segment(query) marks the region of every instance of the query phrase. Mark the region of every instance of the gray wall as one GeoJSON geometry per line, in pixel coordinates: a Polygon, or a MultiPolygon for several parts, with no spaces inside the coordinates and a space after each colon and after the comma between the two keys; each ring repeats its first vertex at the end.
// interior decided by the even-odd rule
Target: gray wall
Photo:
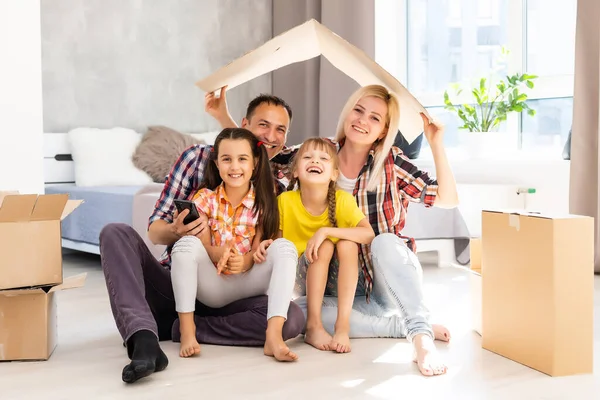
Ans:
{"type": "MultiPolygon", "coordinates": [[[[161,124],[186,132],[198,132],[217,129],[217,124],[205,113],[203,104],[204,94],[194,83],[222,66],[264,43],[272,37],[272,0],[41,0],[44,132],[65,132],[72,128],[84,126],[106,128],[117,126],[129,128],[142,132],[150,125],[161,124]]],[[[228,96],[230,110],[235,120],[240,121],[248,102],[261,92],[271,93],[271,73],[231,90],[228,96]]]]}

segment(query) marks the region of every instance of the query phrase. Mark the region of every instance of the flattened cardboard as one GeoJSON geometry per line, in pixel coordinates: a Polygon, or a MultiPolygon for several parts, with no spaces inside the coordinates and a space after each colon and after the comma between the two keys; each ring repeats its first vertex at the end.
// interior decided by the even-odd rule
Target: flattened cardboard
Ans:
{"type": "Polygon", "coordinates": [[[55,293],[56,291],[82,287],[85,283],[86,274],[81,274],[64,279],[64,284],[50,288],[41,288],[0,291],[0,361],[48,360],[57,346],[57,307],[55,293]]]}
{"type": "Polygon", "coordinates": [[[431,119],[429,113],[407,89],[394,77],[365,53],[336,34],[315,20],[312,19],[275,37],[256,49],[249,52],[196,83],[196,85],[206,92],[213,92],[226,85],[231,89],[257,77],[288,65],[308,60],[321,55],[325,57],[334,66],[362,86],[377,84],[384,86],[396,94],[400,102],[401,116],[399,123],[399,129],[410,144],[423,131],[423,122],[419,114],[423,113],[431,119]]]}
{"type": "Polygon", "coordinates": [[[518,215],[513,213],[489,212],[484,211],[482,217],[482,344],[483,348],[552,376],[563,376],[593,372],[593,294],[594,227],[592,218],[580,216],[563,216],[555,219],[547,215],[518,215]]]}

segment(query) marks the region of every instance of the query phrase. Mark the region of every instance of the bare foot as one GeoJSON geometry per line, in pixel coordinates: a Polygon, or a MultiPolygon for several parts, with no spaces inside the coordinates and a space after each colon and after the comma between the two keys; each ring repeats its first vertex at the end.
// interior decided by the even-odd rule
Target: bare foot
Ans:
{"type": "Polygon", "coordinates": [[[447,366],[441,361],[432,339],[428,335],[420,334],[413,339],[413,344],[415,348],[415,357],[414,362],[416,362],[421,373],[426,376],[440,375],[447,372],[447,366]]]}
{"type": "Polygon", "coordinates": [[[332,339],[329,346],[331,351],[334,351],[338,353],[348,353],[351,351],[350,340],[349,335],[347,330],[336,330],[332,339]]]}
{"type": "Polygon", "coordinates": [[[297,354],[291,351],[280,336],[270,337],[268,335],[264,347],[264,355],[273,357],[279,361],[296,361],[298,358],[297,354]]]}
{"type": "Polygon", "coordinates": [[[450,332],[445,326],[441,325],[432,324],[432,328],[435,338],[435,340],[441,340],[439,341],[449,342],[451,338],[450,332]]]}
{"type": "Polygon", "coordinates": [[[330,350],[330,344],[332,340],[332,336],[324,329],[322,325],[314,328],[309,328],[307,327],[305,335],[305,342],[320,350],[326,351],[330,350]]]}
{"type": "Polygon", "coordinates": [[[182,331],[181,337],[180,350],[180,357],[189,357],[197,355],[200,353],[200,346],[196,339],[195,334],[189,335],[188,334],[184,335],[182,331]]]}

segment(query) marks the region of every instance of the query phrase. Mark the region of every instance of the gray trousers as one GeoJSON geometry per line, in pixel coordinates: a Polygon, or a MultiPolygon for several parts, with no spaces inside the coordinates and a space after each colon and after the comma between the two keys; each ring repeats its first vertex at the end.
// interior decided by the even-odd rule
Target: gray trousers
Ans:
{"type": "Polygon", "coordinates": [[[219,308],[241,299],[261,295],[268,295],[268,305],[267,320],[275,316],[287,318],[288,310],[292,298],[296,272],[297,258],[297,252],[293,243],[285,239],[277,239],[268,247],[266,261],[260,264],[254,264],[250,270],[244,273],[229,275],[218,275],[216,268],[199,238],[192,236],[184,236],[175,243],[172,250],[172,280],[177,312],[185,313],[194,311],[196,300],[210,307],[219,308]]]}

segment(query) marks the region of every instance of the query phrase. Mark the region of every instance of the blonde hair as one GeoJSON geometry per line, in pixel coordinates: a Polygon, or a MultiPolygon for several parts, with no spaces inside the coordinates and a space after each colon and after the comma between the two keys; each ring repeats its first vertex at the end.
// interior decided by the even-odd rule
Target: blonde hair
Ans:
{"type": "MultiPolygon", "coordinates": [[[[339,159],[335,147],[324,139],[317,137],[306,139],[298,150],[292,160],[290,169],[291,177],[287,190],[293,190],[297,183],[300,190],[300,183],[298,179],[293,176],[296,171],[298,162],[297,162],[308,149],[313,149],[326,152],[331,158],[333,166],[333,170],[336,171],[339,169],[339,159]]],[[[328,204],[328,219],[333,228],[337,226],[336,216],[336,191],[337,189],[336,182],[332,180],[329,184],[327,196],[328,204]]]]}
{"type": "Polygon", "coordinates": [[[381,178],[383,171],[385,160],[389,154],[398,131],[400,112],[398,97],[381,85],[368,85],[360,88],[352,94],[344,106],[340,115],[336,131],[335,140],[338,142],[346,137],[344,129],[344,124],[346,119],[359,100],[365,97],[375,97],[383,100],[387,106],[387,112],[384,130],[387,129],[384,139],[376,143],[373,166],[367,185],[367,190],[374,191],[381,178]]]}

